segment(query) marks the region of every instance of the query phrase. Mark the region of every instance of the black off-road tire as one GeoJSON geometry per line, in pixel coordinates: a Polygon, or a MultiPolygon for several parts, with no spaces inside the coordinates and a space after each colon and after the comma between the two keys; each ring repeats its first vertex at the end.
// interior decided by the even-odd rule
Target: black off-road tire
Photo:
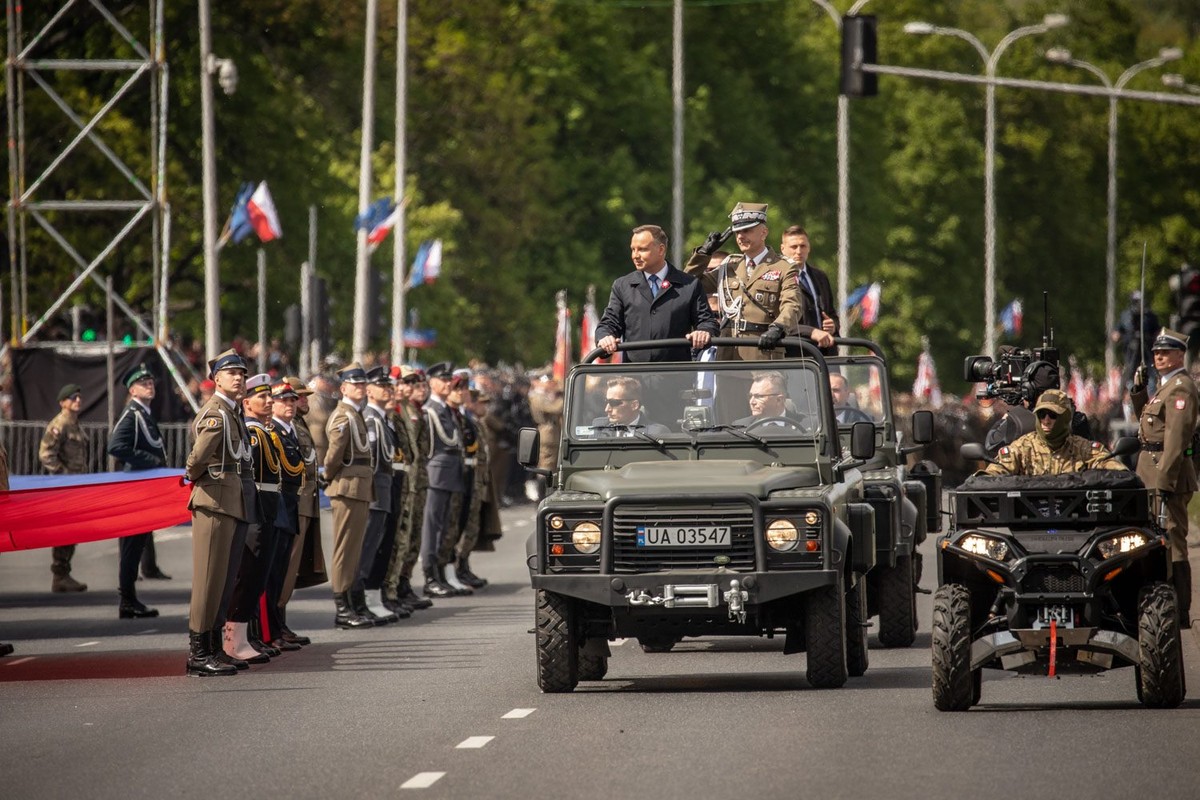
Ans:
{"type": "Polygon", "coordinates": [[[847,591],[845,609],[846,632],[847,668],[850,677],[858,677],[864,675],[869,666],[868,634],[867,623],[867,584],[866,577],[862,576],[855,587],[847,591]]]}
{"type": "Polygon", "coordinates": [[[880,644],[885,647],[910,647],[916,639],[916,599],[913,560],[911,556],[897,556],[895,567],[883,567],[878,583],[879,630],[878,635],[880,644]]]}
{"type": "Polygon", "coordinates": [[[1139,682],[1139,699],[1147,708],[1175,708],[1184,700],[1184,669],[1179,624],[1178,607],[1174,589],[1166,583],[1157,583],[1145,590],[1140,598],[1138,623],[1139,661],[1136,677],[1139,682]]]}
{"type": "Polygon", "coordinates": [[[578,658],[578,678],[582,681],[600,681],[606,676],[608,667],[608,656],[592,655],[581,651],[578,658]]]}
{"type": "Polygon", "coordinates": [[[805,599],[805,630],[807,661],[806,679],[813,688],[837,688],[843,686],[848,678],[848,662],[845,625],[846,611],[842,581],[839,577],[836,584],[807,592],[805,599]]]}
{"type": "Polygon", "coordinates": [[[535,597],[536,621],[536,653],[537,681],[540,689],[546,693],[561,693],[574,691],[579,679],[579,642],[576,634],[573,603],[568,598],[543,590],[537,590],[535,597]]]}
{"type": "Polygon", "coordinates": [[[677,642],[674,638],[668,637],[663,638],[655,637],[638,637],[637,641],[643,652],[651,654],[666,653],[670,652],[677,642]]]}
{"type": "Polygon", "coordinates": [[[978,702],[981,685],[981,675],[974,674],[970,667],[971,625],[970,594],[966,588],[957,584],[948,584],[939,587],[934,595],[932,634],[932,688],[935,707],[941,711],[965,711],[978,702]]]}

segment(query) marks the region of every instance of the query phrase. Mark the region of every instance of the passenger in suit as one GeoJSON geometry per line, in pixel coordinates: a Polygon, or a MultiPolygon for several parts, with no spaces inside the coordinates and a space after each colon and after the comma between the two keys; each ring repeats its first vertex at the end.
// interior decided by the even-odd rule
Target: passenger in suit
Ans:
{"type": "Polygon", "coordinates": [[[781,242],[781,254],[798,268],[797,280],[805,301],[799,328],[800,335],[812,338],[825,355],[836,355],[836,349],[832,340],[839,335],[840,324],[829,279],[825,272],[808,263],[811,246],[809,238],[804,228],[798,225],[793,225],[784,231],[781,242]]]}
{"type": "Polygon", "coordinates": [[[443,538],[448,535],[452,494],[464,492],[463,461],[463,438],[453,413],[446,402],[451,390],[453,367],[449,362],[440,362],[430,367],[426,373],[431,394],[423,407],[430,438],[430,455],[427,463],[428,489],[423,513],[420,556],[425,577],[424,595],[441,599],[458,594],[446,581],[438,566],[438,554],[443,538]]]}
{"type": "Polygon", "coordinates": [[[870,415],[853,405],[852,395],[846,377],[838,373],[830,373],[830,385],[836,419],[839,425],[851,425],[858,422],[875,422],[870,415]]]}
{"type": "Polygon", "coordinates": [[[605,412],[606,416],[595,418],[592,422],[592,427],[598,437],[628,437],[637,436],[631,431],[635,429],[654,437],[658,437],[671,433],[667,427],[651,420],[645,416],[642,403],[642,385],[636,378],[625,376],[609,378],[606,387],[605,412]]]}
{"type": "Polygon", "coordinates": [[[746,428],[758,423],[761,430],[771,427],[785,428],[789,430],[807,430],[808,426],[804,422],[803,418],[788,409],[787,401],[786,382],[781,372],[771,371],[757,374],[752,381],[748,398],[751,415],[737,420],[732,424],[746,428]]]}

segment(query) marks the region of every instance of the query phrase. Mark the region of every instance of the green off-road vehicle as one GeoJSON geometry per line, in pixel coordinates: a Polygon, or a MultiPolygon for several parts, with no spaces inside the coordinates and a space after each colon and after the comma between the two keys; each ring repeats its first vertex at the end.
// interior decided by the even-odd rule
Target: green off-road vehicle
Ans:
{"type": "MultiPolygon", "coordinates": [[[[836,687],[867,669],[865,577],[875,564],[875,509],[866,501],[860,465],[875,457],[876,426],[869,422],[852,426],[844,444],[835,418],[826,361],[809,342],[786,338],[782,344],[801,357],[759,362],[727,361],[600,364],[597,350],[567,376],[563,427],[557,464],[548,471],[550,490],[538,509],[528,557],[536,600],[536,664],[538,685],[546,692],[571,692],[580,680],[599,680],[606,674],[610,640],[633,637],[648,651],[668,651],[685,636],[785,636],[784,653],[807,652],[807,680],[815,687],[836,687]]],[[[525,428],[520,437],[519,460],[529,468],[537,464],[538,432],[525,428]]],[[[685,341],[623,343],[623,351],[645,350],[685,341]]],[[[744,340],[714,339],[714,345],[744,344],[744,340]]]]}

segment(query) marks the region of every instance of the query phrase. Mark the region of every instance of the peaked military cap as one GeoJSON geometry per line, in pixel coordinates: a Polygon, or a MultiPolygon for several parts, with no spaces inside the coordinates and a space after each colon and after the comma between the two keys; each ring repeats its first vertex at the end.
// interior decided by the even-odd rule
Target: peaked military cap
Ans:
{"type": "Polygon", "coordinates": [[[247,378],[245,388],[245,396],[249,397],[264,393],[270,393],[272,390],[272,380],[270,375],[265,373],[260,373],[247,378]]]}
{"type": "Polygon", "coordinates": [[[227,369],[238,369],[244,372],[249,372],[243,357],[231,348],[219,355],[214,359],[208,361],[210,376],[214,376],[219,371],[227,369]]]}
{"type": "Polygon", "coordinates": [[[127,373],[123,379],[123,384],[128,388],[134,384],[145,379],[154,380],[154,376],[144,363],[140,363],[127,373]]]}
{"type": "Polygon", "coordinates": [[[738,203],[729,214],[732,224],[732,228],[735,232],[748,229],[767,222],[767,204],[751,203],[738,203]]]}
{"type": "Polygon", "coordinates": [[[423,374],[418,370],[405,364],[399,367],[399,381],[409,384],[415,384],[421,382],[423,378],[423,374]]]}
{"type": "Polygon", "coordinates": [[[1186,351],[1188,348],[1189,337],[1179,332],[1168,329],[1163,327],[1153,343],[1152,350],[1179,350],[1186,351]]]}
{"type": "Polygon", "coordinates": [[[428,378],[440,378],[448,380],[453,376],[453,365],[449,362],[439,362],[430,366],[425,373],[428,378]]]}
{"type": "Polygon", "coordinates": [[[78,393],[81,393],[82,387],[77,384],[71,383],[63,386],[59,391],[57,397],[57,401],[60,403],[78,393]]]}
{"type": "Polygon", "coordinates": [[[355,361],[345,366],[337,372],[337,377],[342,383],[359,384],[366,384],[368,380],[366,371],[359,362],[355,361]]]}
{"type": "Polygon", "coordinates": [[[313,390],[304,384],[299,377],[289,376],[284,378],[284,380],[298,396],[307,396],[313,394],[313,390]]]}
{"type": "Polygon", "coordinates": [[[298,398],[299,394],[286,377],[273,383],[271,387],[271,394],[274,399],[298,398]]]}
{"type": "Polygon", "coordinates": [[[390,387],[392,383],[388,368],[381,366],[377,366],[366,371],[367,381],[368,383],[380,386],[386,386],[390,387]]]}
{"type": "Polygon", "coordinates": [[[1049,410],[1060,416],[1070,413],[1071,406],[1071,402],[1067,394],[1058,389],[1046,389],[1039,397],[1035,407],[1035,412],[1044,409],[1049,410]]]}

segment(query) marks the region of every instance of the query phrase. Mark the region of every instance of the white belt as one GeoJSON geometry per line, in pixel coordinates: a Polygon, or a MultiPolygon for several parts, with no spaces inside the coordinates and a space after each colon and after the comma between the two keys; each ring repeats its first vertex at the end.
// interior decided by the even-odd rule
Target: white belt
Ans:
{"type": "Polygon", "coordinates": [[[463,463],[464,467],[473,467],[477,465],[477,458],[473,457],[468,458],[464,458],[463,463]]]}
{"type": "Polygon", "coordinates": [[[392,467],[393,471],[405,472],[406,473],[411,471],[411,465],[407,463],[393,462],[392,467]]]}
{"type": "Polygon", "coordinates": [[[260,483],[256,482],[255,485],[260,491],[273,492],[278,493],[280,490],[280,485],[276,484],[260,483]]]}

